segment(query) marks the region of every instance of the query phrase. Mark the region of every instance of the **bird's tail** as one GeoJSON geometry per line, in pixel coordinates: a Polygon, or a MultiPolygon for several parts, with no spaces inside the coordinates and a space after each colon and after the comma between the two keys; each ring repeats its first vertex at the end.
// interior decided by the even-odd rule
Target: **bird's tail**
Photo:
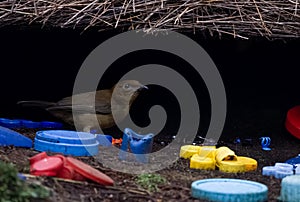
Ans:
{"type": "Polygon", "coordinates": [[[33,101],[21,101],[17,102],[17,104],[22,106],[29,107],[34,107],[47,108],[55,105],[55,103],[53,102],[41,101],[35,100],[31,100],[33,101]]]}

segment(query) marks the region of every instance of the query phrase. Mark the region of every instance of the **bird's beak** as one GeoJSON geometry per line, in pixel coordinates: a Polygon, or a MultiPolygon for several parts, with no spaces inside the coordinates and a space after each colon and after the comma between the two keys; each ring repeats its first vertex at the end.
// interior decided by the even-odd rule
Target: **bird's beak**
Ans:
{"type": "Polygon", "coordinates": [[[143,85],[139,87],[138,90],[138,91],[147,90],[149,89],[147,86],[143,85]]]}

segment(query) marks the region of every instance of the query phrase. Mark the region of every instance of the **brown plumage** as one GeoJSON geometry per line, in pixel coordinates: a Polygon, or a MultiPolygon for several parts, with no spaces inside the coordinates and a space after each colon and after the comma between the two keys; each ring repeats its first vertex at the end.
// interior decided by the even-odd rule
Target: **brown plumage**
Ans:
{"type": "Polygon", "coordinates": [[[92,128],[97,127],[98,123],[102,129],[109,128],[113,126],[117,123],[121,121],[128,115],[129,109],[132,103],[136,99],[141,89],[147,89],[147,87],[143,85],[139,82],[135,80],[125,80],[120,82],[115,85],[110,89],[100,90],[95,92],[91,92],[83,93],[64,98],[56,103],[41,101],[21,101],[17,103],[23,106],[36,106],[44,108],[52,114],[67,123],[73,125],[75,119],[77,128],[79,126],[81,130],[88,131],[92,128]],[[96,110],[97,122],[94,121],[95,114],[94,113],[96,110]],[[73,114],[71,113],[73,108],[73,114]],[[112,113],[113,110],[114,116],[112,113]]]}

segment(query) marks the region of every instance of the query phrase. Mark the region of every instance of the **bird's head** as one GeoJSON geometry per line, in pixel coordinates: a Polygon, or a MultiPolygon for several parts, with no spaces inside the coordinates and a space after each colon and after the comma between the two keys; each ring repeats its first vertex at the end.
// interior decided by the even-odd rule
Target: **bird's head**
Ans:
{"type": "Polygon", "coordinates": [[[148,87],[142,84],[138,81],[134,80],[125,80],[117,83],[113,88],[113,100],[119,103],[127,104],[131,105],[131,104],[136,98],[141,90],[146,89],[148,89],[148,87]]]}

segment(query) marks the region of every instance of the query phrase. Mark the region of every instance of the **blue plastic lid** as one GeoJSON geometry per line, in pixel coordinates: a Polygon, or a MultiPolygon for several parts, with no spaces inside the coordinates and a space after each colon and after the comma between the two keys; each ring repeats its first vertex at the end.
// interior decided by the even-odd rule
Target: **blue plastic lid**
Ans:
{"type": "Polygon", "coordinates": [[[40,122],[42,128],[54,128],[58,129],[63,127],[63,124],[62,123],[54,122],[47,121],[44,121],[40,122]]]}
{"type": "Polygon", "coordinates": [[[298,155],[298,156],[287,160],[286,163],[290,164],[295,166],[296,164],[300,164],[300,155],[298,155]]]}
{"type": "Polygon", "coordinates": [[[66,155],[83,156],[90,156],[98,154],[99,148],[98,149],[99,144],[94,135],[89,133],[72,131],[62,130],[48,130],[44,131],[38,131],[36,134],[34,148],[39,151],[48,151],[62,153],[66,155]]]}
{"type": "Polygon", "coordinates": [[[3,146],[7,146],[11,145],[19,147],[23,147],[30,148],[32,147],[32,141],[30,138],[26,137],[19,133],[15,131],[13,131],[7,128],[3,127],[0,126],[0,145],[3,146]]]}
{"type": "Polygon", "coordinates": [[[11,119],[1,118],[0,121],[0,126],[2,126],[8,128],[20,128],[21,126],[21,122],[19,120],[15,120],[11,119]]]}
{"type": "Polygon", "coordinates": [[[199,199],[211,201],[222,202],[236,202],[240,201],[255,202],[262,202],[267,201],[268,193],[268,189],[266,185],[259,183],[247,180],[232,179],[220,178],[221,179],[215,178],[217,179],[211,179],[199,180],[192,183],[192,196],[199,199]]]}
{"type": "Polygon", "coordinates": [[[41,126],[40,122],[36,122],[28,120],[19,120],[21,124],[21,127],[24,128],[40,128],[41,126]]]}

